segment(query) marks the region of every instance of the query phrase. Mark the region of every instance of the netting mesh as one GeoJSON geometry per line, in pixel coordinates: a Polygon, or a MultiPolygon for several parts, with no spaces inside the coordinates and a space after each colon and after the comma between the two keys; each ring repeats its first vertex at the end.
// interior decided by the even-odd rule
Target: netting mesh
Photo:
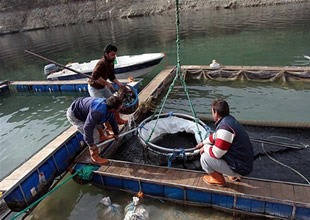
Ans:
{"type": "Polygon", "coordinates": [[[226,68],[216,70],[212,69],[188,69],[184,70],[184,74],[186,79],[200,79],[224,81],[237,80],[260,81],[260,82],[267,81],[265,82],[276,81],[281,81],[285,82],[290,81],[310,81],[310,70],[302,70],[298,71],[297,69],[293,71],[280,69],[276,70],[256,70],[238,69],[235,66],[234,69],[229,69],[231,68],[225,69],[226,68]]]}
{"type": "Polygon", "coordinates": [[[78,176],[82,179],[85,180],[90,180],[92,177],[93,171],[98,169],[94,166],[86,166],[84,167],[82,168],[84,169],[79,170],[78,176]]]}

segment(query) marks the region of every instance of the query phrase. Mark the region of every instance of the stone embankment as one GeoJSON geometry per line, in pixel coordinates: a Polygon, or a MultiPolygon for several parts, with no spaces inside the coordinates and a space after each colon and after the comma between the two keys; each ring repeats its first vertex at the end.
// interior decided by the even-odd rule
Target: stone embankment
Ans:
{"type": "MultiPolygon", "coordinates": [[[[87,0],[56,0],[52,1],[48,0],[17,0],[13,1],[9,0],[2,0],[0,3],[0,34],[11,33],[25,31],[82,23],[93,22],[109,19],[120,18],[130,18],[140,16],[153,15],[169,13],[174,13],[175,7],[175,0],[87,0]]],[[[179,0],[180,4],[180,10],[192,10],[192,11],[208,9],[231,9],[243,7],[255,7],[279,4],[298,3],[308,2],[309,0],[179,0]]]]}

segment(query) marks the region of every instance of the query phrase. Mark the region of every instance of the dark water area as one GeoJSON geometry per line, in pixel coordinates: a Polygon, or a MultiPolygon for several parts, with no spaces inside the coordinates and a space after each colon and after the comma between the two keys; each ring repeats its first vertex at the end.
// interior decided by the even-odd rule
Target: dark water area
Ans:
{"type": "Polygon", "coordinates": [[[196,140],[194,134],[183,132],[179,132],[175,134],[164,134],[157,137],[152,141],[152,143],[169,149],[182,148],[184,149],[191,148],[196,145],[196,140]]]}
{"type": "Polygon", "coordinates": [[[254,149],[254,153],[255,159],[253,172],[248,176],[259,178],[277,180],[300,183],[309,184],[310,178],[310,171],[308,168],[309,164],[308,157],[310,154],[310,129],[286,128],[278,128],[246,126],[248,132],[254,149]],[[258,139],[260,141],[254,141],[254,139],[258,139]]]}

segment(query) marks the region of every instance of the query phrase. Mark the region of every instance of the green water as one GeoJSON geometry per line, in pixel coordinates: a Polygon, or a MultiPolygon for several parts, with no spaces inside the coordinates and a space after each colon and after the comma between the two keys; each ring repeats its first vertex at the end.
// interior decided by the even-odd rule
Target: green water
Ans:
{"type": "MultiPolygon", "coordinates": [[[[198,116],[202,117],[205,116],[211,117],[211,110],[210,103],[216,98],[221,98],[226,100],[230,105],[230,113],[240,120],[251,120],[289,122],[305,122],[310,123],[310,118],[307,110],[310,106],[309,101],[310,91],[310,87],[309,83],[302,83],[260,82],[229,82],[208,81],[201,79],[192,79],[187,81],[187,85],[191,101],[198,116]]],[[[172,91],[167,100],[164,107],[164,112],[179,112],[192,115],[191,109],[182,85],[178,82],[172,91]]],[[[162,102],[158,102],[159,107],[162,102]]]]}
{"type": "MultiPolygon", "coordinates": [[[[309,51],[310,27],[310,3],[269,7],[238,9],[239,10],[198,11],[187,13],[182,12],[180,32],[181,44],[181,64],[208,65],[214,59],[225,65],[309,66],[309,61],[302,56],[304,52],[309,51]]],[[[175,17],[173,13],[169,15],[164,15],[124,19],[64,27],[0,36],[0,80],[44,80],[43,67],[47,63],[25,53],[24,50],[29,50],[63,64],[70,62],[84,62],[100,58],[105,44],[113,42],[118,48],[118,55],[124,55],[157,52],[165,52],[168,56],[152,73],[144,77],[143,85],[146,85],[166,64],[176,65],[175,26],[175,17]]],[[[0,95],[0,178],[4,176],[68,127],[70,126],[65,117],[66,108],[81,94],[64,94],[42,95],[31,93],[6,93],[0,95]]],[[[266,120],[282,120],[286,118],[292,121],[302,121],[309,122],[309,85],[263,84],[224,83],[208,82],[207,86],[198,81],[189,81],[189,88],[198,114],[209,114],[209,104],[212,99],[218,97],[227,98],[235,115],[243,119],[266,120]]],[[[99,189],[86,185],[82,186],[70,181],[66,186],[40,204],[33,213],[33,219],[102,219],[103,208],[98,203],[103,196],[111,195],[112,201],[123,205],[129,202],[131,195],[99,189]]],[[[162,204],[158,201],[151,200],[146,203],[151,209],[150,213],[155,219],[167,209],[180,210],[186,214],[189,219],[222,219],[233,217],[210,209],[197,209],[184,206],[175,206],[169,203],[162,204]]],[[[189,112],[185,98],[179,85],[169,99],[165,110],[189,112]]]]}

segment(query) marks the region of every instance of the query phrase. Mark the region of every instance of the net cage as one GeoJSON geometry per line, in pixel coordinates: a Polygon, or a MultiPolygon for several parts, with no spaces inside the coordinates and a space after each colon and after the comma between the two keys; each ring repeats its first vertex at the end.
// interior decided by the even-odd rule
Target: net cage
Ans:
{"type": "Polygon", "coordinates": [[[203,122],[199,119],[195,124],[195,118],[191,116],[185,114],[179,113],[165,113],[159,115],[151,116],[147,118],[141,122],[138,128],[138,137],[140,141],[144,147],[150,150],[154,153],[164,155],[167,157],[175,156],[179,159],[184,159],[184,156],[188,160],[196,159],[200,154],[200,150],[195,148],[196,145],[190,148],[182,148],[182,146],[175,148],[171,148],[157,145],[153,141],[160,136],[166,134],[175,134],[180,132],[184,132],[194,134],[195,138],[197,144],[201,143],[211,132],[211,128],[209,127],[203,122]],[[149,138],[152,132],[154,127],[154,131],[150,139],[149,138]]]}
{"type": "Polygon", "coordinates": [[[236,67],[224,67],[226,68],[215,69],[217,70],[211,69],[187,69],[182,72],[186,79],[200,79],[221,81],[244,80],[250,81],[267,82],[275,82],[273,81],[288,82],[292,81],[309,82],[310,80],[310,68],[293,68],[295,67],[282,68],[262,67],[255,69],[251,68],[245,69],[245,67],[240,68],[236,67]]]}
{"type": "Polygon", "coordinates": [[[129,85],[125,85],[126,89],[121,89],[118,91],[116,95],[118,96],[122,99],[123,103],[121,110],[120,108],[120,113],[125,114],[131,114],[135,112],[139,106],[138,94],[137,89],[129,85]]]}

